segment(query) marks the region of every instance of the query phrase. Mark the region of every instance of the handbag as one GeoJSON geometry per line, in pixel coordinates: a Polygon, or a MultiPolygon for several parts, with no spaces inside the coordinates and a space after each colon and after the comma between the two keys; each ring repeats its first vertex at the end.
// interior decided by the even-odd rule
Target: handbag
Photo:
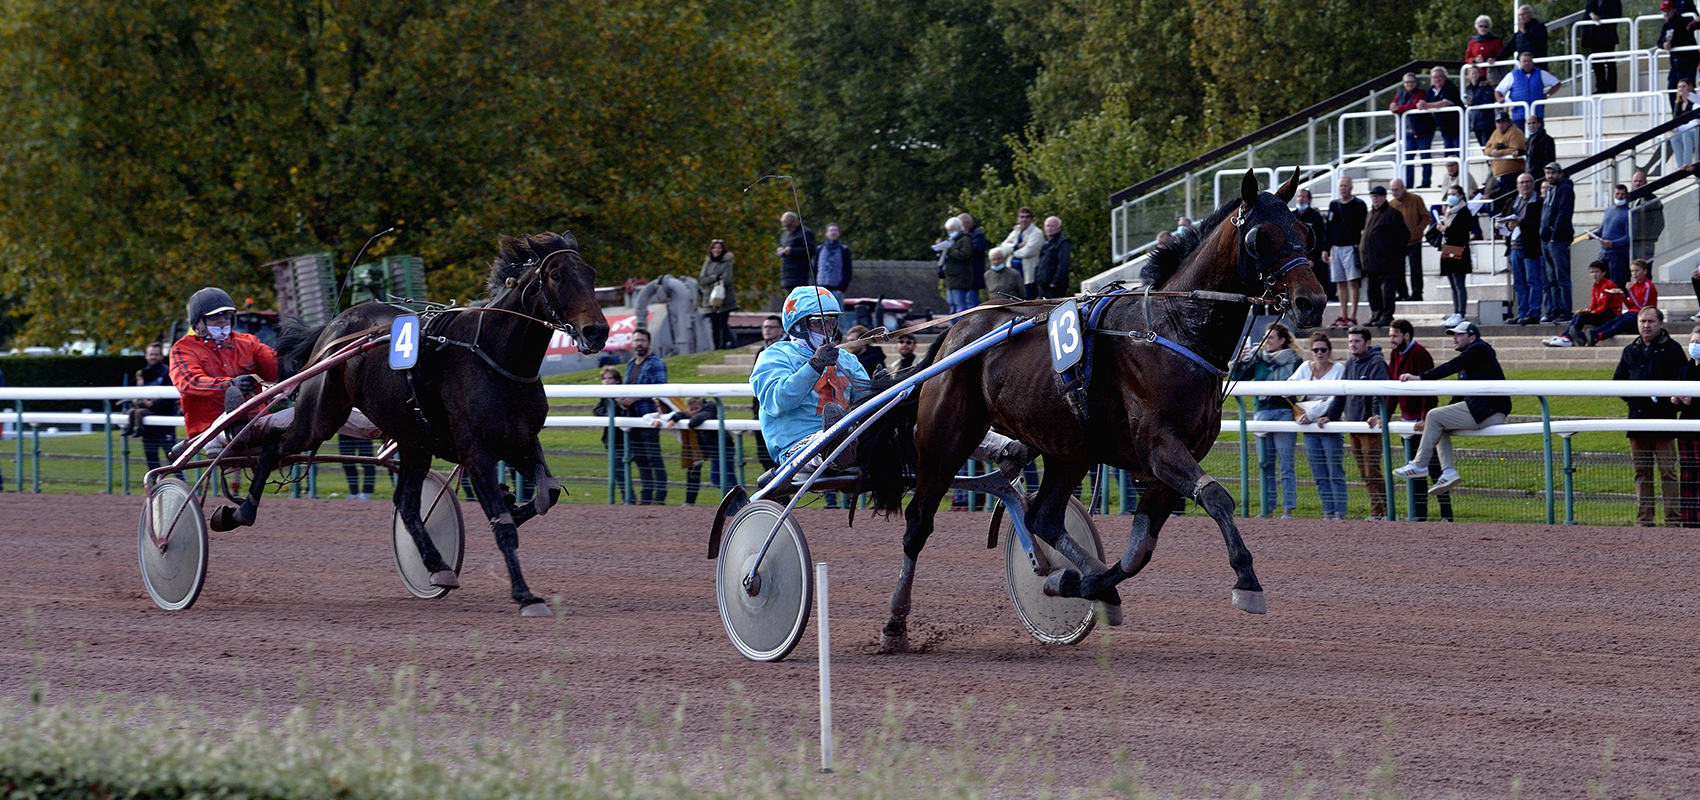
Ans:
{"type": "Polygon", "coordinates": [[[717,283],[710,292],[708,298],[708,306],[717,310],[725,303],[726,293],[724,283],[717,283]]]}
{"type": "Polygon", "coordinates": [[[1447,244],[1441,248],[1441,261],[1457,261],[1462,262],[1465,258],[1465,251],[1463,245],[1447,244]]]}

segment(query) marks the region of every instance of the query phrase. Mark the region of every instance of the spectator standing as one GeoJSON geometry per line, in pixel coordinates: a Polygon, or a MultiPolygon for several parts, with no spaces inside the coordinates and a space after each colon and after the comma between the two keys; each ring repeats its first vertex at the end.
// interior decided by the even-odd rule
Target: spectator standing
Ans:
{"type": "Polygon", "coordinates": [[[1469,211],[1469,203],[1455,192],[1448,195],[1445,209],[1433,226],[1440,236],[1440,272],[1448,281],[1452,299],[1453,312],[1444,322],[1448,325],[1455,325],[1465,320],[1468,298],[1466,277],[1472,270],[1472,254],[1470,244],[1475,218],[1469,211]]]}
{"type": "MultiPolygon", "coordinates": [[[[1536,66],[1533,61],[1534,57],[1530,52],[1518,52],[1518,68],[1506,74],[1495,87],[1497,102],[1535,103],[1543,99],[1559,84],[1559,80],[1551,73],[1536,66]]],[[[1526,112],[1524,106],[1518,105],[1511,108],[1512,118],[1518,128],[1522,130],[1526,112]]]]}
{"type": "Polygon", "coordinates": [[[1352,196],[1353,182],[1351,177],[1340,177],[1338,185],[1337,198],[1330,203],[1328,215],[1329,219],[1330,249],[1325,257],[1331,267],[1330,276],[1336,287],[1342,314],[1331,325],[1340,327],[1356,324],[1360,304],[1359,292],[1362,275],[1357,247],[1361,241],[1369,210],[1363,201],[1352,196]]]}
{"type": "Polygon", "coordinates": [[[986,268],[990,248],[983,231],[973,217],[965,212],[958,216],[962,220],[965,233],[970,237],[973,250],[972,263],[971,268],[976,277],[975,290],[983,290],[987,288],[983,280],[983,272],[986,268]]]}
{"type": "MultiPolygon", "coordinates": [[[[176,443],[175,426],[165,425],[148,425],[145,421],[148,415],[171,416],[178,414],[178,401],[169,398],[139,399],[134,401],[129,424],[125,431],[125,435],[138,436],[142,439],[145,460],[150,470],[159,468],[176,443]]],[[[170,368],[164,357],[163,346],[160,342],[150,342],[145,349],[145,365],[136,375],[137,386],[171,386],[170,368]]]]}
{"type": "MultiPolygon", "coordinates": [[[[1282,518],[1290,518],[1297,502],[1295,463],[1294,459],[1297,434],[1292,432],[1259,433],[1257,438],[1262,492],[1262,517],[1271,517],[1277,501],[1277,472],[1278,468],[1282,518]]],[[[1232,380],[1283,381],[1291,377],[1299,366],[1301,359],[1290,331],[1284,324],[1270,323],[1260,346],[1253,348],[1249,344],[1232,369],[1232,380]]],[[[1291,422],[1294,418],[1293,408],[1285,396],[1271,396],[1255,397],[1253,420],[1291,422]]]]}
{"type": "Polygon", "coordinates": [[[1527,129],[1527,143],[1526,172],[1536,176],[1537,182],[1543,166],[1556,160],[1556,144],[1549,133],[1544,128],[1544,117],[1538,113],[1530,116],[1526,121],[1527,129]]]}
{"type": "MultiPolygon", "coordinates": [[[[758,358],[761,351],[785,338],[782,316],[769,314],[764,320],[761,327],[762,342],[756,351],[758,358]]],[[[766,469],[772,469],[778,465],[772,457],[766,445],[765,439],[760,431],[756,431],[754,435],[758,462],[766,469]]],[[[759,399],[752,398],[751,403],[752,419],[759,421],[760,417],[759,399]]]]}
{"type": "MultiPolygon", "coordinates": [[[[1620,40],[1616,25],[1585,26],[1580,33],[1582,47],[1590,54],[1594,54],[1615,51],[1620,40]]],[[[1596,93],[1615,93],[1617,89],[1617,70],[1615,60],[1596,60],[1593,65],[1594,89],[1596,93]]],[[[1589,20],[1598,23],[1604,20],[1623,18],[1622,0],[1587,0],[1584,11],[1589,20]]]]}
{"type": "MultiPolygon", "coordinates": [[[[1665,223],[1662,202],[1657,196],[1649,194],[1639,200],[1634,201],[1630,207],[1631,219],[1631,258],[1646,261],[1650,268],[1654,263],[1656,244],[1664,229],[1665,223]]],[[[1647,184],[1646,172],[1637,170],[1632,177],[1630,188],[1631,194],[1643,190],[1647,184]]]]}
{"type": "Polygon", "coordinates": [[[1389,182],[1387,202],[1401,214],[1407,229],[1407,239],[1404,251],[1404,259],[1409,270],[1409,281],[1407,285],[1404,271],[1405,267],[1401,267],[1397,287],[1397,300],[1423,301],[1422,249],[1424,232],[1428,224],[1429,217],[1425,202],[1422,197],[1408,190],[1403,182],[1396,178],[1389,182]]]}
{"type": "Polygon", "coordinates": [[[1485,154],[1491,157],[1490,167],[1494,180],[1487,188],[1490,197],[1497,197],[1515,190],[1516,176],[1525,172],[1526,138],[1522,131],[1513,126],[1510,115],[1502,111],[1495,116],[1495,130],[1484,147],[1485,154]]]}
{"type": "Polygon", "coordinates": [[[1307,226],[1310,234],[1306,243],[1306,255],[1310,259],[1313,272],[1319,284],[1325,288],[1330,302],[1337,299],[1336,288],[1330,279],[1328,262],[1324,255],[1329,246],[1326,218],[1312,204],[1313,196],[1309,189],[1300,189],[1296,191],[1294,212],[1297,220],[1307,226]]]}
{"type": "Polygon", "coordinates": [[[854,356],[870,378],[876,378],[888,374],[885,365],[886,358],[883,349],[864,337],[869,333],[867,326],[855,325],[846,332],[843,348],[854,356]]]}
{"type": "Polygon", "coordinates": [[[1071,264],[1071,243],[1062,229],[1062,222],[1059,217],[1051,216],[1044,221],[1044,240],[1038,256],[1039,263],[1036,273],[1041,296],[1047,298],[1064,298],[1069,296],[1071,264]]]}
{"type": "MultiPolygon", "coordinates": [[[[1453,160],[1446,163],[1446,172],[1443,176],[1440,183],[1442,198],[1451,193],[1455,193],[1461,198],[1473,197],[1480,191],[1472,175],[1461,174],[1458,162],[1453,160]]],[[[1488,127],[1491,129],[1491,119],[1488,127]]],[[[1424,222],[1425,228],[1428,223],[1424,222]]]]}
{"type": "MultiPolygon", "coordinates": [[[[844,296],[853,276],[852,250],[841,241],[841,230],[837,224],[829,224],[826,230],[826,241],[820,245],[816,262],[816,285],[826,287],[839,302],[840,307],[844,308],[844,296]]],[[[847,314],[839,316],[841,332],[848,327],[851,317],[847,314]]]]}
{"type": "MultiPolygon", "coordinates": [[[[1316,424],[1320,430],[1304,432],[1304,443],[1326,520],[1344,520],[1347,506],[1347,494],[1343,466],[1343,438],[1341,434],[1321,431],[1324,421],[1320,414],[1339,398],[1320,394],[1310,394],[1301,397],[1298,423],[1303,424],[1316,424]]],[[[1298,382],[1343,380],[1345,366],[1331,361],[1331,342],[1325,333],[1318,331],[1310,336],[1311,359],[1299,367],[1288,380],[1298,382]]]]}
{"type": "MultiPolygon", "coordinates": [[[[1428,350],[1416,340],[1413,327],[1408,320],[1399,319],[1389,326],[1390,358],[1389,375],[1422,374],[1436,366],[1428,350]]],[[[1402,421],[1420,423],[1438,404],[1437,398],[1430,396],[1395,396],[1387,399],[1387,419],[1397,412],[1402,421]]],[[[1411,479],[1414,495],[1410,518],[1417,521],[1427,521],[1427,480],[1419,476],[1411,479]]],[[[1450,494],[1438,495],[1441,518],[1445,521],[1453,521],[1450,494]]],[[[1437,454],[1431,454],[1427,466],[1429,479],[1438,480],[1442,470],[1437,454]]],[[[1404,439],[1407,459],[1415,456],[1417,438],[1408,435],[1404,439]]]]}
{"type": "MultiPolygon", "coordinates": [[[[1385,480],[1381,470],[1382,450],[1380,433],[1349,433],[1353,457],[1370,499],[1370,521],[1386,521],[1388,514],[1385,480]]],[[[1388,380],[1389,372],[1380,347],[1371,343],[1371,332],[1364,327],[1355,326],[1347,331],[1348,357],[1344,365],[1342,380],[1388,380]]],[[[1316,421],[1320,428],[1331,420],[1369,423],[1371,429],[1379,427],[1383,414],[1381,396],[1343,395],[1336,397],[1316,421]]]]}
{"type": "Polygon", "coordinates": [[[1535,58],[1545,58],[1548,54],[1548,30],[1544,23],[1535,18],[1532,7],[1528,5],[1523,5],[1517,8],[1515,32],[1510,42],[1510,51],[1518,53],[1528,53],[1535,58]]]}
{"type": "MultiPolygon", "coordinates": [[[[1018,210],[1016,225],[999,246],[1004,252],[1008,265],[1022,272],[1026,299],[1037,299],[1039,290],[1037,275],[1038,259],[1044,240],[1042,232],[1034,223],[1034,214],[1030,208],[1023,207],[1018,210]]],[[[1190,220],[1186,220],[1182,228],[1190,228],[1190,220]]]]}
{"type": "Polygon", "coordinates": [[[1370,192],[1371,202],[1359,246],[1360,258],[1369,283],[1369,300],[1372,316],[1368,324],[1373,327],[1387,325],[1393,318],[1399,282],[1404,266],[1409,231],[1401,211],[1388,203],[1386,186],[1374,186],[1370,192]]]}
{"type": "Polygon", "coordinates": [[[1631,280],[1623,289],[1623,311],[1615,318],[1600,326],[1595,332],[1591,341],[1602,341],[1624,331],[1636,329],[1639,312],[1645,308],[1657,306],[1658,294],[1656,287],[1650,279],[1648,266],[1644,261],[1636,260],[1630,263],[1631,280]]]}
{"type": "MultiPolygon", "coordinates": [[[[1461,430],[1475,430],[1503,423],[1511,408],[1510,398],[1502,396],[1471,396],[1455,398],[1452,404],[1438,407],[1428,413],[1422,424],[1422,436],[1413,461],[1393,471],[1396,477],[1412,479],[1426,476],[1428,459],[1438,453],[1442,469],[1441,474],[1429,490],[1429,494],[1445,494],[1462,479],[1456,469],[1450,439],[1453,432],[1461,430]]],[[[1459,355],[1446,363],[1419,374],[1404,373],[1399,376],[1400,381],[1437,380],[1456,374],[1462,380],[1504,380],[1504,374],[1492,346],[1480,339],[1479,328],[1473,323],[1466,321],[1448,329],[1459,355]]]]}
{"type": "Polygon", "coordinates": [[[1627,197],[1629,192],[1625,185],[1619,184],[1613,188],[1613,204],[1605,209],[1599,228],[1586,235],[1600,242],[1602,259],[1606,261],[1613,281],[1625,286],[1631,279],[1629,274],[1630,248],[1629,214],[1627,197]]]}
{"type": "MultiPolygon", "coordinates": [[[[1659,490],[1664,500],[1666,526],[1680,526],[1677,471],[1678,460],[1673,432],[1632,431],[1628,432],[1638,506],[1637,521],[1642,527],[1655,525],[1654,470],[1658,470],[1659,490]]],[[[1659,308],[1648,306],[1640,311],[1637,318],[1639,337],[1623,349],[1613,380],[1643,380],[1670,381],[1683,379],[1685,358],[1682,348],[1673,341],[1663,327],[1664,315],[1659,308]]],[[[1628,406],[1628,419],[1675,419],[1679,407],[1668,397],[1629,396],[1624,398],[1628,406]]]]}
{"type": "Polygon", "coordinates": [[[897,374],[901,376],[912,370],[915,366],[916,358],[915,352],[917,341],[912,334],[904,334],[898,340],[898,351],[897,374]]]}
{"type": "MultiPolygon", "coordinates": [[[[1462,108],[1463,104],[1458,87],[1450,81],[1448,71],[1443,67],[1437,66],[1430,69],[1430,84],[1417,104],[1417,108],[1432,118],[1432,126],[1441,134],[1446,150],[1445,157],[1457,157],[1460,152],[1459,148],[1460,136],[1464,121],[1461,113],[1432,113],[1437,110],[1448,108],[1462,108]]],[[[1425,164],[1423,168],[1424,177],[1421,188],[1430,187],[1432,164],[1425,164]]],[[[1432,137],[1429,141],[1428,152],[1432,153],[1432,137]]]]}
{"type": "Polygon", "coordinates": [[[1565,332],[1543,342],[1546,346],[1567,347],[1580,343],[1592,346],[1598,341],[1594,329],[1615,319],[1620,315],[1624,293],[1609,277],[1607,264],[1602,260],[1596,260],[1588,265],[1592,283],[1590,307],[1575,313],[1565,332]]]}
{"type": "MultiPolygon", "coordinates": [[[[635,464],[641,484],[640,505],[664,505],[667,493],[667,475],[659,444],[659,430],[654,427],[631,429],[628,434],[632,460],[635,464]]],[[[627,364],[625,379],[627,385],[667,384],[668,378],[665,364],[661,357],[650,353],[651,337],[647,329],[639,328],[632,335],[633,357],[627,364]]],[[[633,416],[657,415],[659,406],[654,398],[622,398],[617,402],[631,411],[633,416]]]]}
{"type": "Polygon", "coordinates": [[[781,287],[783,292],[788,292],[797,286],[812,284],[810,271],[817,242],[811,230],[802,225],[796,212],[783,212],[780,221],[782,230],[775,253],[781,259],[781,287]]]}
{"type": "MultiPolygon", "coordinates": [[[[610,445],[609,430],[603,429],[601,438],[604,448],[613,450],[612,480],[620,489],[622,503],[629,505],[635,504],[634,494],[628,477],[627,462],[630,458],[629,442],[627,429],[615,427],[613,443],[610,445]]],[[[593,412],[598,417],[606,418],[611,414],[616,417],[631,417],[636,415],[628,406],[613,398],[602,398],[596,405],[593,412]]],[[[617,367],[609,366],[600,370],[599,376],[601,385],[619,385],[623,383],[621,371],[617,367]]]]}
{"type": "Polygon", "coordinates": [[[1556,309],[1542,309],[1546,299],[1545,282],[1545,271],[1540,259],[1540,244],[1538,233],[1540,215],[1540,199],[1535,190],[1535,177],[1523,172],[1517,180],[1517,194],[1502,221],[1510,233],[1506,239],[1507,256],[1513,279],[1519,325],[1534,324],[1549,320],[1556,309]]]}
{"type": "Polygon", "coordinates": [[[946,220],[948,246],[941,253],[941,276],[944,280],[951,314],[958,313],[975,307],[978,303],[978,293],[974,288],[975,278],[972,274],[972,239],[965,232],[959,217],[953,216],[946,220]]]}
{"type": "Polygon", "coordinates": [[[1488,78],[1484,69],[1473,65],[1464,68],[1465,94],[1472,110],[1468,112],[1470,130],[1476,139],[1478,146],[1485,146],[1495,127],[1495,111],[1490,108],[1474,108],[1495,104],[1494,85],[1488,78]]]}
{"type": "Polygon", "coordinates": [[[704,428],[702,424],[718,419],[715,405],[704,398],[692,397],[687,400],[687,408],[668,415],[669,426],[677,428],[679,422],[685,422],[687,430],[681,432],[681,465],[686,471],[685,506],[694,506],[701,487],[702,466],[705,461],[710,465],[710,483],[719,488],[726,488],[721,479],[722,455],[718,428],[704,428]]]}
{"type": "MultiPolygon", "coordinates": [[[[1389,110],[1397,115],[1403,128],[1406,159],[1414,159],[1427,152],[1431,147],[1436,125],[1432,114],[1413,113],[1424,98],[1424,92],[1418,88],[1417,74],[1408,71],[1402,78],[1402,84],[1389,104],[1389,110]]],[[[1415,184],[1414,174],[1415,165],[1407,162],[1405,169],[1405,182],[1415,184]]],[[[1432,166],[1424,164],[1424,185],[1427,185],[1431,176],[1432,166]]]]}
{"type": "MultiPolygon", "coordinates": [[[[1676,169],[1686,168],[1696,162],[1700,148],[1700,120],[1691,119],[1680,125],[1671,140],[1676,169]]],[[[1696,94],[1691,83],[1687,79],[1678,81],[1673,98],[1673,116],[1680,116],[1691,112],[1700,101],[1700,94],[1696,94]]]]}
{"type": "MultiPolygon", "coordinates": [[[[1700,54],[1691,49],[1685,50],[1681,48],[1693,48],[1696,44],[1696,38],[1688,20],[1680,16],[1677,4],[1671,0],[1662,0],[1660,7],[1664,20],[1657,39],[1657,47],[1669,52],[1670,68],[1667,77],[1667,88],[1674,90],[1680,81],[1686,80],[1691,87],[1695,84],[1696,66],[1700,61],[1700,54]]],[[[1676,97],[1673,93],[1672,104],[1674,110],[1676,97]]]]}
{"type": "Polygon", "coordinates": [[[729,315],[738,308],[733,276],[734,258],[722,239],[712,239],[698,276],[699,298],[704,314],[710,318],[713,338],[717,349],[727,349],[735,346],[735,339],[730,331],[729,315]]]}
{"type": "Polygon", "coordinates": [[[995,301],[1020,300],[1025,297],[1025,289],[1020,271],[1007,265],[1003,250],[995,249],[989,252],[989,262],[984,278],[984,282],[990,299],[995,301]]]}
{"type": "Polygon", "coordinates": [[[1463,60],[1466,65],[1473,65],[1484,71],[1488,70],[1490,64],[1500,59],[1505,43],[1503,39],[1492,32],[1492,19],[1486,15],[1479,15],[1474,22],[1475,33],[1468,41],[1463,60]]]}
{"type": "MultiPolygon", "coordinates": [[[[375,490],[375,466],[370,464],[360,465],[344,464],[343,469],[348,486],[350,499],[368,501],[375,490]]],[[[338,433],[338,452],[345,456],[374,456],[374,446],[372,440],[338,433]]]]}
{"type": "MultiPolygon", "coordinates": [[[[1676,438],[1679,468],[1680,520],[1683,527],[1693,528],[1700,527],[1700,433],[1680,432],[1676,438]]],[[[1691,330],[1685,353],[1684,380],[1693,381],[1700,380],[1700,325],[1691,330]]],[[[1700,421],[1700,403],[1694,402],[1694,397],[1679,397],[1672,400],[1679,405],[1679,418],[1685,421],[1700,421]]]]}
{"type": "Polygon", "coordinates": [[[1570,246],[1575,233],[1572,222],[1575,201],[1574,184],[1565,176],[1559,163],[1555,161],[1545,166],[1544,174],[1547,190],[1543,193],[1540,234],[1543,265],[1546,271],[1548,297],[1545,306],[1554,310],[1554,322],[1568,323],[1571,315],[1570,246]]]}

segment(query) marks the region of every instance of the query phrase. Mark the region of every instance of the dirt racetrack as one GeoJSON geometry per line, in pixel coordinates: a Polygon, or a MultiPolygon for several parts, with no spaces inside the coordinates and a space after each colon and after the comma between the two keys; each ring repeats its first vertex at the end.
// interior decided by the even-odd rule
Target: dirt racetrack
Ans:
{"type": "MultiPolygon", "coordinates": [[[[1123,585],[1127,624],[1070,648],[1045,648],[1021,631],[1005,593],[1000,551],[984,550],[986,514],[944,514],[920,568],[911,633],[922,653],[878,655],[874,647],[900,554],[896,523],[864,516],[845,530],[842,513],[811,510],[800,515],[815,559],[830,562],[836,722],[842,739],[859,742],[892,699],[913,709],[906,735],[921,742],[949,742],[954,712],[971,696],[980,719],[1007,720],[1016,733],[1067,740],[1055,761],[1072,782],[1091,783],[1112,773],[1111,751],[1127,747],[1152,786],[1195,787],[1259,783],[1274,794],[1298,762],[1310,773],[1362,778],[1386,751],[1399,766],[1394,785],[1408,797],[1508,797],[1515,777],[1528,797],[1582,797],[1612,752],[1606,797],[1700,792],[1700,602],[1694,579],[1700,532],[1657,529],[1250,520],[1243,526],[1269,599],[1267,616],[1243,615],[1228,603],[1232,576],[1218,532],[1197,514],[1171,521],[1147,573],[1123,585]]],[[[104,690],[187,696],[221,711],[287,710],[301,666],[317,660],[319,680],[356,688],[366,666],[385,674],[414,658],[450,692],[499,679],[514,696],[536,689],[543,669],[555,675],[587,729],[689,696],[686,737],[717,737],[721,710],[740,693],[779,728],[810,732],[817,681],[814,635],[783,664],[748,663],[729,646],[718,617],[705,541],[711,508],[564,506],[523,528],[521,554],[534,590],[559,597],[567,613],[553,622],[519,617],[487,528],[471,525],[462,589],[437,602],[407,597],[390,563],[387,503],[269,499],[256,529],[213,536],[207,587],[194,609],[173,614],[155,609],[142,588],[134,555],[140,497],[0,495],[0,540],[8,545],[8,579],[0,588],[0,695],[20,697],[34,656],[62,694],[104,690]]],[[[1100,518],[1109,549],[1118,553],[1127,536],[1126,517],[1100,518]]]]}

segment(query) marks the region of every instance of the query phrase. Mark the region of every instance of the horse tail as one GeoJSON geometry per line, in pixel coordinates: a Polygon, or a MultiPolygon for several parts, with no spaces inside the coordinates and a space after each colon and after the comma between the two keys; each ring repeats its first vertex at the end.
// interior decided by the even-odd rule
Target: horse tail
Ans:
{"type": "Polygon", "coordinates": [[[306,365],[326,325],[310,327],[297,318],[288,318],[281,326],[275,349],[278,357],[279,380],[283,380],[296,374],[306,365]]]}
{"type": "MultiPolygon", "coordinates": [[[[888,516],[902,511],[902,502],[912,482],[918,463],[918,450],[916,440],[919,394],[917,389],[869,426],[857,438],[857,461],[872,500],[874,513],[888,516]]],[[[869,382],[865,401],[902,382],[907,376],[923,370],[935,361],[944,339],[941,335],[932,344],[923,358],[901,376],[877,378],[869,382]]]]}

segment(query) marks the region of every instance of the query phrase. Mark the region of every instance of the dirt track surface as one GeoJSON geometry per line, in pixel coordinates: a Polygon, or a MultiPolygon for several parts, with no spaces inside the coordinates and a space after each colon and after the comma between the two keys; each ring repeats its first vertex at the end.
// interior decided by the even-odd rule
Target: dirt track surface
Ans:
{"type": "MultiPolygon", "coordinates": [[[[1269,599],[1267,616],[1246,616],[1228,603],[1232,576],[1215,526],[1195,515],[1170,522],[1147,572],[1123,586],[1127,624],[1070,648],[1041,647],[1022,631],[1005,594],[1000,551],[984,550],[986,514],[945,514],[921,563],[910,633],[923,652],[880,656],[874,648],[900,555],[896,523],[864,517],[845,530],[842,512],[805,511],[799,516],[816,559],[830,562],[836,720],[841,739],[859,742],[892,698],[914,709],[907,736],[923,742],[949,742],[953,713],[971,696],[988,729],[1006,715],[1016,732],[1043,737],[1057,725],[1073,744],[1056,755],[1058,766],[1084,784],[1111,774],[1111,751],[1125,746],[1145,766],[1147,786],[1193,787],[1259,783],[1272,792],[1300,761],[1308,771],[1361,781],[1385,748],[1398,763],[1396,786],[1410,797],[1507,796],[1515,776],[1528,797],[1582,797],[1615,739],[1608,795],[1629,796],[1638,788],[1700,792],[1700,605],[1693,579],[1700,534],[1652,529],[1251,520],[1243,526],[1269,599]]],[[[756,664],[737,656],[720,625],[705,542],[711,508],[564,506],[522,529],[521,556],[534,590],[560,597],[567,613],[554,622],[519,617],[487,528],[470,528],[462,589],[439,601],[414,600],[401,589],[388,548],[387,504],[269,499],[254,530],[213,535],[206,591],[187,613],[158,611],[143,591],[134,554],[140,497],[0,495],[0,538],[9,546],[9,579],[0,589],[0,694],[19,696],[35,650],[60,687],[188,696],[224,711],[288,709],[300,666],[317,659],[320,679],[344,687],[370,686],[358,673],[370,665],[384,674],[414,658],[453,692],[478,675],[517,696],[536,688],[540,670],[555,674],[587,730],[690,695],[687,736],[717,737],[721,710],[740,692],[782,730],[810,731],[817,686],[813,631],[783,664],[756,664]]],[[[1126,517],[1099,520],[1112,553],[1126,542],[1126,517]]]]}

